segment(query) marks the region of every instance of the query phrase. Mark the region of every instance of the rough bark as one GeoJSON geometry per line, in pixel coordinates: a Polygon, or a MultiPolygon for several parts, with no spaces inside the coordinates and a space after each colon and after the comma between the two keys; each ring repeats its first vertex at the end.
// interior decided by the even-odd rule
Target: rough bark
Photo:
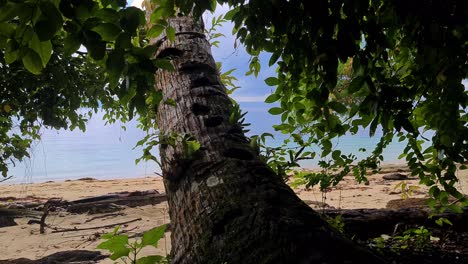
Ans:
{"type": "Polygon", "coordinates": [[[172,263],[350,263],[384,263],[380,259],[343,238],[328,226],[317,213],[300,200],[288,186],[264,163],[250,146],[239,124],[228,121],[232,105],[222,84],[207,41],[202,31],[202,26],[189,17],[177,17],[168,22],[176,29],[176,40],[172,43],[164,37],[154,41],[160,44],[156,57],[172,57],[176,71],[171,72],[159,70],[156,74],[156,89],[162,89],[165,100],[172,99],[177,105],[161,104],[158,110],[158,124],[161,135],[180,134],[189,134],[201,144],[201,150],[192,158],[186,158],[183,144],[169,145],[163,144],[160,148],[162,167],[172,226],[172,263]]]}

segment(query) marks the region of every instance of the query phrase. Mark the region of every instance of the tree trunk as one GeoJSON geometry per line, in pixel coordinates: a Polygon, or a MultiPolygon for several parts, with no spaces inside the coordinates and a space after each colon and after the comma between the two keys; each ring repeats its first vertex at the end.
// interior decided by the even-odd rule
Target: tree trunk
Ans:
{"type": "Polygon", "coordinates": [[[176,105],[162,103],[158,110],[158,123],[161,135],[188,134],[200,143],[201,147],[194,157],[187,157],[183,143],[162,144],[160,150],[164,180],[169,205],[172,230],[172,263],[305,263],[384,263],[381,259],[343,238],[323,221],[320,216],[298,198],[290,188],[264,163],[250,146],[239,125],[229,121],[232,104],[221,81],[207,41],[203,33],[202,26],[189,17],[176,17],[168,22],[176,29],[176,37],[173,43],[164,37],[158,40],[160,47],[155,55],[160,58],[172,56],[176,72],[158,70],[156,74],[157,88],[163,90],[164,100],[173,99],[176,105]]]}

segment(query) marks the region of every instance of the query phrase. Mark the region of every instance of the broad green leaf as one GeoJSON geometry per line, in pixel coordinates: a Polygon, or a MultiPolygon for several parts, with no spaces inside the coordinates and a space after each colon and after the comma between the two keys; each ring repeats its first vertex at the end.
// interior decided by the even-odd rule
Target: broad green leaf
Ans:
{"type": "Polygon", "coordinates": [[[23,64],[27,70],[34,74],[40,74],[43,68],[43,64],[40,56],[34,50],[30,49],[28,49],[22,59],[23,64]]]}
{"type": "Polygon", "coordinates": [[[118,49],[128,49],[132,47],[132,45],[131,40],[132,42],[131,34],[127,33],[128,32],[124,32],[120,34],[115,41],[115,48],[118,49]]]}
{"type": "Polygon", "coordinates": [[[0,24],[0,36],[3,36],[9,38],[13,37],[15,30],[15,25],[10,23],[3,22],[1,23],[0,24]]]}
{"type": "Polygon", "coordinates": [[[101,36],[104,41],[112,41],[116,39],[122,31],[118,26],[112,23],[102,23],[92,28],[92,30],[96,32],[101,36]]]}
{"type": "Polygon", "coordinates": [[[33,50],[39,55],[43,65],[43,67],[45,67],[49,61],[52,54],[52,44],[50,40],[44,41],[40,41],[37,35],[33,34],[29,47],[33,50]]]}
{"type": "Polygon", "coordinates": [[[154,38],[160,36],[162,32],[163,32],[166,27],[162,25],[158,24],[154,24],[148,31],[147,36],[149,38],[154,38]]]}
{"type": "Polygon", "coordinates": [[[266,103],[272,103],[279,100],[281,98],[276,94],[272,94],[268,96],[265,100],[266,103]]]}
{"type": "Polygon", "coordinates": [[[175,12],[173,7],[160,6],[153,11],[150,18],[150,22],[152,23],[156,23],[169,17],[173,16],[175,12]]]}
{"type": "Polygon", "coordinates": [[[339,102],[335,101],[331,101],[330,103],[329,101],[329,107],[335,111],[340,114],[343,114],[347,112],[347,110],[346,106],[339,102]]]}
{"type": "Polygon", "coordinates": [[[275,86],[279,84],[279,82],[277,78],[273,77],[268,77],[270,78],[265,79],[265,83],[270,86],[275,86]]]}
{"type": "Polygon", "coordinates": [[[136,33],[136,29],[140,26],[142,26],[146,23],[145,18],[144,12],[141,9],[134,7],[126,7],[122,12],[124,13],[121,15],[120,24],[121,28],[125,30],[127,32],[133,35],[137,34],[136,33]]]}
{"type": "Polygon", "coordinates": [[[281,54],[281,52],[277,51],[273,53],[269,60],[269,63],[268,63],[270,67],[276,63],[279,58],[281,54]]]}
{"type": "Polygon", "coordinates": [[[129,255],[130,251],[130,249],[124,246],[122,247],[117,247],[113,248],[112,253],[112,254],[109,258],[112,260],[116,260],[122,257],[125,257],[129,255]]]}
{"type": "Polygon", "coordinates": [[[349,95],[350,94],[354,93],[360,90],[363,86],[365,82],[365,77],[363,76],[359,76],[355,78],[354,78],[351,82],[348,88],[349,95]]]}
{"type": "Polygon", "coordinates": [[[284,109],[283,109],[279,107],[274,107],[270,109],[269,110],[268,112],[273,115],[278,115],[284,112],[284,109]]]}
{"type": "Polygon", "coordinates": [[[79,37],[75,34],[71,34],[66,37],[64,41],[64,56],[66,57],[70,56],[74,53],[79,49],[81,45],[81,41],[79,37]]]}
{"type": "Polygon", "coordinates": [[[95,14],[96,17],[102,19],[104,22],[113,23],[117,22],[119,18],[119,15],[117,11],[113,9],[109,8],[102,8],[104,9],[99,9],[95,14]]]}
{"type": "Polygon", "coordinates": [[[164,258],[164,257],[157,255],[150,255],[152,256],[147,256],[140,258],[136,261],[136,264],[151,264],[160,263],[164,258]]]}
{"type": "Polygon", "coordinates": [[[36,33],[41,41],[46,41],[52,39],[58,31],[62,28],[63,24],[63,20],[61,14],[55,5],[48,1],[41,1],[40,4],[40,9],[42,13],[40,20],[36,23],[34,27],[36,33]]]}
{"type": "Polygon", "coordinates": [[[6,4],[1,7],[0,18],[0,22],[3,22],[8,21],[14,18],[20,14],[24,12],[24,5],[19,3],[15,3],[12,1],[7,1],[6,4]]]}
{"type": "Polygon", "coordinates": [[[7,64],[11,64],[12,63],[18,59],[19,51],[19,46],[17,42],[13,39],[9,39],[6,45],[5,57],[5,61],[7,64]]]}
{"type": "Polygon", "coordinates": [[[125,59],[123,53],[118,51],[114,51],[108,54],[110,55],[107,57],[106,66],[107,71],[109,75],[110,83],[110,87],[112,88],[116,87],[120,79],[120,77],[125,67],[125,59]]]}
{"type": "Polygon", "coordinates": [[[171,61],[166,59],[155,59],[154,62],[155,66],[161,69],[169,71],[175,71],[174,67],[171,61]]]}
{"type": "Polygon", "coordinates": [[[114,236],[107,240],[99,244],[96,248],[99,249],[104,249],[114,253],[115,250],[119,250],[123,247],[127,247],[126,246],[128,243],[128,236],[126,235],[116,235],[118,236],[114,236]]]}
{"type": "Polygon", "coordinates": [[[239,8],[235,8],[231,10],[226,13],[224,17],[227,20],[232,20],[235,14],[237,14],[239,12],[239,8]]]}
{"type": "Polygon", "coordinates": [[[168,39],[172,42],[174,42],[175,38],[175,29],[172,27],[168,26],[166,29],[166,34],[168,39]]]}

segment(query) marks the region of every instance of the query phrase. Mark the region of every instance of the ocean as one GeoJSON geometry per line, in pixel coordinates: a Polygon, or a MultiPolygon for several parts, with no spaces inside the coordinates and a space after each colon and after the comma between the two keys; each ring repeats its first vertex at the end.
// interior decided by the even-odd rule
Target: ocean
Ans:
{"type": "MultiPolygon", "coordinates": [[[[158,165],[152,161],[135,164],[135,160],[142,155],[142,148],[134,148],[137,142],[145,136],[144,132],[137,128],[137,122],[134,120],[126,124],[126,130],[121,128],[122,124],[118,123],[110,125],[104,125],[102,118],[102,113],[98,113],[89,120],[85,134],[78,130],[72,131],[43,129],[42,139],[34,143],[29,158],[10,166],[8,174],[14,177],[2,184],[15,183],[33,183],[37,182],[70,180],[88,177],[99,179],[134,178],[138,177],[155,176],[160,172],[158,165]]],[[[270,132],[276,134],[276,140],[269,143],[277,146],[286,136],[274,132],[271,126],[278,123],[277,116],[272,116],[267,113],[269,106],[257,103],[245,103],[241,106],[248,111],[247,122],[252,123],[250,134],[259,134],[263,132],[270,132]]],[[[336,143],[338,148],[343,149],[343,154],[354,152],[360,158],[364,157],[366,153],[357,152],[359,148],[366,148],[369,154],[378,142],[378,137],[369,138],[367,131],[363,131],[357,135],[343,137],[336,143]]],[[[384,154],[385,162],[398,162],[398,157],[405,146],[404,142],[393,142],[386,150],[384,154]]],[[[318,159],[303,162],[303,167],[312,167],[316,166],[318,159]]]]}

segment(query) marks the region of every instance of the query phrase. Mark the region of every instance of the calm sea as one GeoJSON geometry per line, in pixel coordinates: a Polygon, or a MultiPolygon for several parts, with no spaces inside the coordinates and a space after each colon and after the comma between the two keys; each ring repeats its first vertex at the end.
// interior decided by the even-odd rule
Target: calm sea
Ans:
{"type": "MultiPolygon", "coordinates": [[[[101,179],[132,178],[150,176],[155,176],[160,170],[155,162],[142,162],[136,165],[134,160],[140,157],[142,152],[141,148],[133,149],[137,141],[146,135],[136,127],[136,120],[126,124],[126,130],[122,129],[119,123],[105,126],[102,120],[102,114],[96,114],[88,123],[86,133],[77,130],[69,131],[43,130],[42,140],[35,143],[31,151],[31,158],[10,167],[9,174],[15,177],[3,183],[23,183],[52,181],[90,177],[101,179]]],[[[273,133],[272,124],[278,123],[277,117],[269,115],[263,105],[252,103],[244,103],[242,107],[248,111],[247,121],[251,123],[251,134],[257,134],[267,131],[273,133]]],[[[360,157],[364,157],[366,153],[358,153],[358,148],[365,148],[370,152],[378,141],[378,137],[368,138],[368,132],[364,131],[360,134],[355,136],[347,136],[340,139],[337,146],[347,153],[354,152],[360,157]]],[[[405,145],[401,143],[392,143],[385,152],[384,157],[386,162],[395,162],[405,145]]],[[[305,167],[312,167],[316,165],[317,160],[312,160],[304,164],[305,167]]],[[[277,140],[273,145],[286,136],[277,134],[277,140]]]]}

